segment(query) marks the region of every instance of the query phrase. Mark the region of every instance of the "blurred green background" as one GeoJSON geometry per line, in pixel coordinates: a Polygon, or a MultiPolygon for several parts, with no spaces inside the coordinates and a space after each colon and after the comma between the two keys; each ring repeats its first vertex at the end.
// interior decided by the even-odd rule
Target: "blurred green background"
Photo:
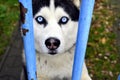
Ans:
{"type": "Polygon", "coordinates": [[[17,0],[0,0],[0,55],[2,55],[5,51],[7,45],[9,44],[11,36],[12,36],[12,33],[15,28],[16,26],[17,28],[17,24],[19,19],[19,5],[17,0]]]}
{"type": "MultiPolygon", "coordinates": [[[[86,53],[86,61],[89,71],[90,75],[93,79],[94,80],[117,80],[118,75],[120,72],[120,64],[118,50],[117,41],[117,37],[116,33],[114,29],[114,27],[117,27],[113,24],[117,21],[116,17],[119,18],[120,18],[120,15],[117,14],[114,9],[116,9],[116,5],[112,4],[111,0],[96,0],[95,7],[94,11],[93,16],[92,24],[89,37],[88,47],[86,53]]],[[[13,31],[17,26],[18,28],[19,13],[19,5],[17,0],[0,0],[0,55],[2,55],[4,54],[6,49],[9,44],[13,31]]],[[[116,0],[114,0],[115,3],[116,0]]]]}

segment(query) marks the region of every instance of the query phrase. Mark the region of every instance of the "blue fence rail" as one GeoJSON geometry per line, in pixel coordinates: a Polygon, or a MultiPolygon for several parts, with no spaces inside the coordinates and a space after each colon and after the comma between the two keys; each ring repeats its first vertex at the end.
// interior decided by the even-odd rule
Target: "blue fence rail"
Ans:
{"type": "MultiPolygon", "coordinates": [[[[82,0],[81,2],[80,13],[79,22],[79,26],[77,40],[76,49],[74,59],[73,71],[72,80],[80,80],[81,75],[82,71],[82,68],[84,60],[86,49],[88,38],[90,26],[92,15],[94,4],[95,0],[82,0]]],[[[33,27],[33,23],[32,19],[33,21],[32,10],[32,0],[19,0],[20,3],[21,15],[22,30],[23,34],[24,48],[25,52],[26,64],[27,68],[28,80],[34,80],[38,79],[36,77],[36,62],[35,51],[34,42],[33,27]]]]}
{"type": "Polygon", "coordinates": [[[120,75],[119,75],[117,80],[120,80],[120,75]]]}
{"type": "Polygon", "coordinates": [[[80,79],[82,72],[82,68],[84,60],[86,50],[87,44],[89,33],[90,27],[92,16],[94,6],[95,0],[82,0],[81,2],[79,18],[79,23],[78,32],[76,46],[74,60],[73,71],[72,75],[73,73],[72,78],[72,80],[80,80],[80,79]]]}
{"type": "Polygon", "coordinates": [[[35,53],[34,42],[33,27],[33,22],[32,7],[32,0],[27,1],[29,0],[19,0],[20,6],[21,18],[22,30],[21,28],[23,35],[24,49],[26,61],[27,72],[28,76],[28,80],[36,80],[36,60],[35,53]]]}

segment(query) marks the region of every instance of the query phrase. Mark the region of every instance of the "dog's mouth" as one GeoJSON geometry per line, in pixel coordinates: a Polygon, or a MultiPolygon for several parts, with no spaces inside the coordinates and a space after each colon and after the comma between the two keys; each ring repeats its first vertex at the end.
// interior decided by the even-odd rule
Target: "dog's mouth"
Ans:
{"type": "Polygon", "coordinates": [[[49,50],[48,54],[53,55],[57,54],[57,51],[55,50],[49,50]]]}

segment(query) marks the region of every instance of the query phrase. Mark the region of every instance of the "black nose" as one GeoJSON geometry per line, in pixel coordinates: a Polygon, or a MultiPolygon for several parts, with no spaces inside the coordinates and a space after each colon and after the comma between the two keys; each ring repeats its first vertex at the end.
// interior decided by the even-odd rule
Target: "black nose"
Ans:
{"type": "Polygon", "coordinates": [[[46,47],[50,50],[56,50],[60,45],[60,40],[56,38],[52,37],[50,38],[48,38],[45,42],[46,47]]]}

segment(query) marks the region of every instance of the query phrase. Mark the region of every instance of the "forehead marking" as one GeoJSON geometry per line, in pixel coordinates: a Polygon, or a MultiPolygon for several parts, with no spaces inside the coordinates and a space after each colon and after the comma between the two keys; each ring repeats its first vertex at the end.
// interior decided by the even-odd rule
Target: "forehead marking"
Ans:
{"type": "Polygon", "coordinates": [[[53,12],[54,14],[55,10],[54,0],[50,0],[50,8],[51,12],[53,12]]]}

